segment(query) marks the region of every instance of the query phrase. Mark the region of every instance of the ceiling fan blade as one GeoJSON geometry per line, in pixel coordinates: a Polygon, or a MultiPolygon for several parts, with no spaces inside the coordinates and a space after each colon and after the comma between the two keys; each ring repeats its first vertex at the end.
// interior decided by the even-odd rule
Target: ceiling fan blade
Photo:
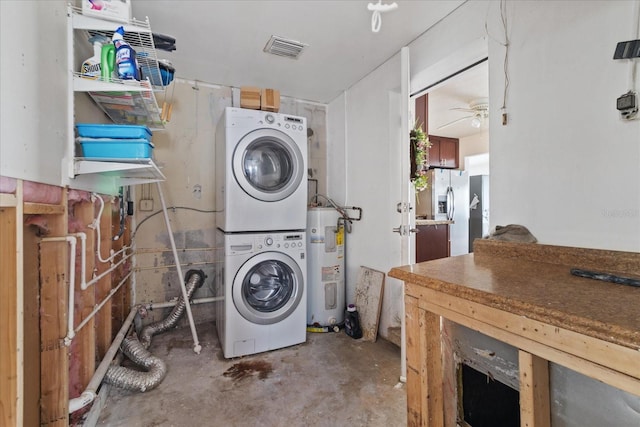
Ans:
{"type": "Polygon", "coordinates": [[[452,125],[465,120],[470,119],[474,117],[474,115],[469,115],[471,116],[466,116],[452,121],[443,125],[439,126],[437,129],[442,129],[444,128],[452,125]]]}
{"type": "Polygon", "coordinates": [[[458,107],[454,107],[449,109],[449,110],[458,111],[468,112],[470,113],[474,113],[477,111],[474,109],[458,107]]]}

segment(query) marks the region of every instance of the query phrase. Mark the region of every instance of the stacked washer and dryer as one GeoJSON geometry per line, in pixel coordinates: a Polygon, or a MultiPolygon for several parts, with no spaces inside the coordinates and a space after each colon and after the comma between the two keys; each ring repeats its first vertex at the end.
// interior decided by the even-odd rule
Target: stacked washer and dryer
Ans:
{"type": "Polygon", "coordinates": [[[216,324],[224,358],[231,358],[286,347],[306,341],[306,287],[307,267],[305,234],[307,214],[307,131],[305,118],[263,111],[228,107],[224,112],[217,126],[216,137],[216,248],[218,271],[215,282],[216,296],[221,297],[216,305],[216,324]]]}

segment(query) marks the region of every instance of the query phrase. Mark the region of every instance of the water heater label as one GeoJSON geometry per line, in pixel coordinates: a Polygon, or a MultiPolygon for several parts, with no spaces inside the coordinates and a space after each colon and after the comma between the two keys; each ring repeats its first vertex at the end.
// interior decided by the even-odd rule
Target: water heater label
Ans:
{"type": "Polygon", "coordinates": [[[340,276],[340,268],[339,264],[334,266],[328,266],[322,267],[322,282],[331,281],[335,281],[339,280],[340,276]]]}
{"type": "Polygon", "coordinates": [[[336,245],[339,246],[343,246],[344,244],[344,227],[340,227],[338,230],[338,232],[336,234],[336,245]]]}

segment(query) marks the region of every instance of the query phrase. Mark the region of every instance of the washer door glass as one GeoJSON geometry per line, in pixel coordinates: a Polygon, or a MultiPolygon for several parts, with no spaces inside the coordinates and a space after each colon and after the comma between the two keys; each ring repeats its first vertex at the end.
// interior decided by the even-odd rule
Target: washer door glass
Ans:
{"type": "Polygon", "coordinates": [[[238,270],[233,285],[233,297],[234,303],[240,314],[249,321],[259,324],[270,324],[279,322],[291,314],[297,307],[303,295],[303,283],[302,271],[298,265],[290,256],[277,252],[266,252],[256,255],[249,260],[238,270]]]}
{"type": "Polygon", "coordinates": [[[302,181],[305,168],[302,153],[294,140],[282,132],[271,129],[261,129],[250,133],[243,137],[236,147],[233,157],[233,167],[234,175],[238,183],[250,196],[263,201],[278,201],[286,198],[298,189],[302,181]]]}

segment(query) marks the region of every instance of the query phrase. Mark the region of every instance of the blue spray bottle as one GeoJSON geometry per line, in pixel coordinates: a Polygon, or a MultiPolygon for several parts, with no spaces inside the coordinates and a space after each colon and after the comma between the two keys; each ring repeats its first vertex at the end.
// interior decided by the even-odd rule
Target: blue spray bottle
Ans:
{"type": "Polygon", "coordinates": [[[124,39],[124,30],[122,26],[119,26],[113,35],[112,40],[116,50],[115,54],[115,66],[119,79],[132,79],[139,80],[138,66],[136,58],[136,52],[124,39]]]}

